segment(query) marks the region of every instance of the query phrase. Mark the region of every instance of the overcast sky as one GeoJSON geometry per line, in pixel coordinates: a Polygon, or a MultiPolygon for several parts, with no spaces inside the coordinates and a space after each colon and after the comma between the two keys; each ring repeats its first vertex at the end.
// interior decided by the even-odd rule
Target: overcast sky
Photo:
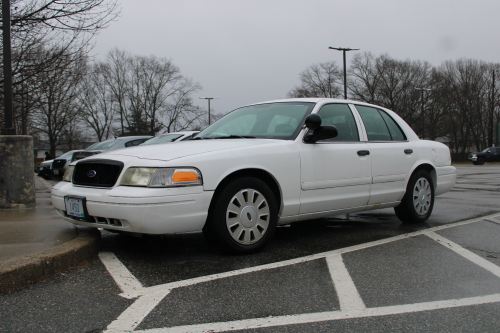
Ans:
{"type": "MultiPolygon", "coordinates": [[[[447,59],[470,58],[500,63],[500,0],[329,0],[118,0],[121,4],[121,15],[96,37],[93,53],[100,60],[113,47],[140,55],[152,55],[169,58],[180,68],[183,74],[202,84],[204,90],[194,96],[196,104],[207,108],[207,102],[197,97],[219,97],[210,104],[216,113],[224,113],[247,104],[286,97],[286,93],[299,83],[298,75],[309,65],[334,60],[342,66],[342,52],[329,50],[328,46],[357,48],[378,55],[385,53],[396,59],[426,60],[437,66],[447,59]]],[[[347,66],[353,53],[348,51],[347,66]]]]}

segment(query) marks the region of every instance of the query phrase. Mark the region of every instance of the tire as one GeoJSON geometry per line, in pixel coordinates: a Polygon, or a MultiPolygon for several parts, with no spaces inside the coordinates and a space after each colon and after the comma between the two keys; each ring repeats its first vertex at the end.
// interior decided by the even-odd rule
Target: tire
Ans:
{"type": "Polygon", "coordinates": [[[429,173],[424,170],[419,170],[413,173],[407,185],[406,192],[400,204],[396,207],[394,209],[397,216],[403,223],[424,223],[430,216],[432,212],[434,204],[434,186],[429,173]]]}
{"type": "Polygon", "coordinates": [[[251,177],[244,177],[232,181],[216,195],[209,211],[208,219],[203,230],[204,236],[211,245],[223,252],[229,254],[248,254],[257,252],[263,249],[273,236],[277,223],[278,209],[274,195],[270,188],[261,180],[251,177]]]}
{"type": "Polygon", "coordinates": [[[477,164],[480,165],[484,165],[485,161],[483,158],[479,158],[477,161],[477,164]]]}
{"type": "Polygon", "coordinates": [[[479,162],[476,161],[472,162],[474,165],[478,165],[478,163],[479,162]]]}

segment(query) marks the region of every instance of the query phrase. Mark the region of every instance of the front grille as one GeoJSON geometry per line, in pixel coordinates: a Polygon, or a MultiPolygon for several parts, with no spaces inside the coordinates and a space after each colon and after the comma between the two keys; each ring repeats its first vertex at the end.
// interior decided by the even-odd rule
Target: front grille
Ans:
{"type": "Polygon", "coordinates": [[[102,159],[94,159],[92,160],[82,160],[76,164],[73,175],[73,183],[77,185],[93,186],[98,187],[112,187],[116,182],[124,166],[122,162],[102,159]]]}
{"type": "Polygon", "coordinates": [[[53,169],[57,168],[58,169],[63,168],[67,161],[64,159],[57,159],[53,161],[52,167],[53,169]]]}

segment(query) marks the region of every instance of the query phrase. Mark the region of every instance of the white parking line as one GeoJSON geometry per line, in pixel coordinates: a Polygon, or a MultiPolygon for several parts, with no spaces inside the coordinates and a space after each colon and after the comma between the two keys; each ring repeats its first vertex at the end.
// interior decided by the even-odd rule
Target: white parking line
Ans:
{"type": "Polygon", "coordinates": [[[360,311],[336,311],[274,317],[270,317],[227,322],[210,323],[204,324],[142,330],[135,331],[138,333],[183,333],[206,332],[219,332],[270,327],[311,323],[347,319],[383,316],[418,312],[441,309],[500,302],[500,294],[494,294],[492,295],[450,300],[391,306],[375,308],[370,308],[360,311]]]}
{"type": "Polygon", "coordinates": [[[441,236],[434,232],[430,231],[431,232],[424,233],[429,237],[447,248],[448,248],[467,259],[473,263],[487,270],[492,273],[498,277],[500,277],[500,267],[466,249],[446,238],[441,236]]]}
{"type": "Polygon", "coordinates": [[[343,262],[341,254],[336,254],[331,256],[327,256],[326,259],[329,269],[338,297],[341,311],[357,311],[364,310],[366,307],[354,284],[354,283],[343,262]]]}
{"type": "Polygon", "coordinates": [[[341,311],[337,311],[253,319],[221,323],[214,323],[145,330],[136,332],[160,333],[167,332],[218,332],[234,330],[315,322],[331,320],[377,316],[424,311],[445,308],[500,302],[500,294],[462,299],[373,308],[366,308],[341,258],[341,254],[355,251],[421,235],[425,235],[437,241],[500,277],[499,267],[478,256],[433,232],[500,216],[499,213],[492,215],[441,226],[358,245],[294,259],[238,270],[180,281],[144,288],[128,270],[112,253],[102,253],[99,257],[124,293],[122,295],[130,298],[141,297],[115,320],[108,327],[105,333],[131,332],[158,304],[173,289],[234,276],[307,262],[325,258],[327,262],[341,305],[341,311]]]}
{"type": "Polygon", "coordinates": [[[492,218],[486,218],[486,220],[497,224],[500,224],[500,220],[499,220],[492,218]]]}
{"type": "MultiPolygon", "coordinates": [[[[332,255],[351,252],[376,246],[404,239],[420,235],[427,231],[431,230],[435,231],[472,223],[483,220],[487,217],[482,217],[455,223],[441,226],[406,234],[396,236],[353,246],[298,258],[243,269],[210,275],[179,281],[149,287],[148,290],[162,290],[167,289],[171,290],[176,288],[183,287],[229,277],[276,268],[303,263],[314,260],[321,259],[332,255]]],[[[499,216],[500,214],[497,213],[488,217],[499,216]]]]}
{"type": "Polygon", "coordinates": [[[129,299],[134,298],[144,293],[144,289],[142,285],[130,272],[120,261],[113,253],[109,252],[102,252],[98,254],[101,261],[105,266],[108,271],[116,283],[123,293],[119,295],[123,297],[129,299]]]}
{"type": "Polygon", "coordinates": [[[168,290],[162,290],[164,291],[149,294],[141,297],[138,299],[114,321],[107,327],[106,333],[115,333],[130,332],[134,330],[142,321],[159,303],[170,291],[168,290]]]}

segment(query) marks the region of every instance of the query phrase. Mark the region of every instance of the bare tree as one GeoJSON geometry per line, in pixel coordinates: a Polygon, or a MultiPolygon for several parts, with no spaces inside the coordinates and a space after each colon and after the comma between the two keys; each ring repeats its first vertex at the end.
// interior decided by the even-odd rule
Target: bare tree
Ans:
{"type": "Polygon", "coordinates": [[[53,64],[52,71],[37,75],[39,97],[37,101],[37,107],[33,119],[33,126],[38,132],[43,133],[50,147],[51,156],[55,156],[56,145],[63,143],[63,135],[68,126],[79,114],[81,109],[76,102],[79,95],[79,85],[85,73],[85,62],[74,62],[73,55],[71,54],[66,57],[61,57],[57,63],[53,64]]]}
{"type": "Polygon", "coordinates": [[[105,76],[107,83],[110,88],[113,98],[116,103],[115,105],[120,118],[120,136],[125,132],[125,124],[127,116],[127,92],[130,79],[129,78],[129,65],[131,58],[129,54],[116,48],[108,52],[106,61],[107,65],[106,67],[107,72],[105,76]]]}
{"type": "Polygon", "coordinates": [[[290,92],[286,93],[288,97],[318,97],[333,98],[341,96],[342,92],[342,84],[343,80],[341,71],[334,61],[324,63],[314,64],[308,67],[299,75],[301,83],[300,86],[293,88],[290,92]]]}
{"type": "Polygon", "coordinates": [[[114,122],[116,108],[115,107],[116,102],[108,82],[109,65],[104,63],[97,63],[89,66],[87,75],[82,79],[81,90],[79,100],[83,120],[94,130],[98,141],[101,141],[110,137],[112,126],[114,122]]]}
{"type": "MultiPolygon", "coordinates": [[[[38,87],[34,86],[31,79],[41,73],[52,71],[52,66],[62,58],[66,58],[63,62],[67,61],[68,57],[71,53],[73,61],[82,61],[77,56],[84,57],[91,47],[91,38],[99,31],[104,28],[118,15],[120,10],[115,0],[80,0],[76,1],[60,0],[13,0],[11,6],[12,65],[14,99],[21,100],[16,94],[24,95],[33,94],[38,87]],[[53,51],[49,53],[44,51],[49,49],[53,51]]],[[[20,126],[24,131],[27,127],[26,120],[30,115],[23,113],[20,117],[14,108],[15,120],[24,119],[26,124],[20,126]]],[[[0,96],[3,96],[3,75],[0,79],[0,96]]],[[[23,108],[23,112],[29,111],[29,108],[23,108]]]]}

